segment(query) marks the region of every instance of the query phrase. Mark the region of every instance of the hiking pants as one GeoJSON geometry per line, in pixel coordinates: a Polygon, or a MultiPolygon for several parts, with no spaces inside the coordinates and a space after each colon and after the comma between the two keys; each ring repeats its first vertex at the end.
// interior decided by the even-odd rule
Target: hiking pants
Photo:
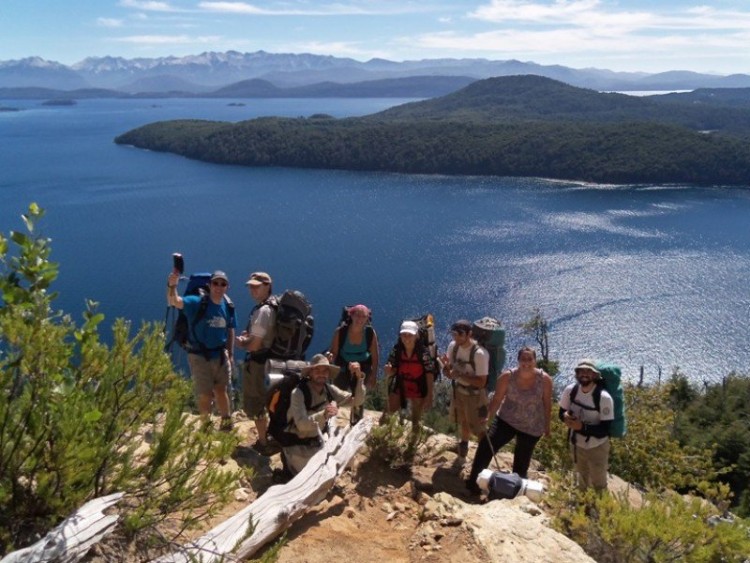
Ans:
{"type": "Polygon", "coordinates": [[[591,487],[597,490],[603,490],[607,488],[608,459],[610,448],[610,442],[608,440],[598,446],[591,448],[583,448],[571,443],[571,449],[574,460],[577,473],[579,488],[584,489],[591,487]]]}
{"type": "Polygon", "coordinates": [[[497,452],[501,448],[508,443],[515,437],[516,441],[514,449],[513,471],[521,477],[526,478],[535,446],[541,436],[533,436],[518,430],[496,416],[486,437],[480,439],[473,462],[469,480],[474,483],[480,472],[488,467],[493,455],[493,451],[497,452]],[[488,438],[492,445],[491,449],[488,438]]]}

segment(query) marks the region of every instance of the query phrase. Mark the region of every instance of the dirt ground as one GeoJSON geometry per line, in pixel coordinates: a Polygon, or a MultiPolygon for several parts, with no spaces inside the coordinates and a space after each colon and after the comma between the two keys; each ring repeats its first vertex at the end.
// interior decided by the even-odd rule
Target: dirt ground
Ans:
{"type": "MultiPolygon", "coordinates": [[[[437,519],[424,508],[433,493],[444,491],[468,503],[479,501],[466,492],[463,481],[469,468],[468,461],[460,459],[453,450],[456,441],[446,436],[435,436],[430,449],[433,453],[413,466],[411,471],[391,469],[380,460],[367,458],[361,453],[337,482],[325,500],[295,523],[287,532],[285,542],[279,553],[278,561],[282,563],[327,563],[334,561],[355,563],[416,562],[486,562],[489,556],[476,542],[470,530],[458,519],[437,519]]],[[[244,507],[273,484],[273,469],[281,466],[278,454],[267,457],[259,456],[250,446],[255,440],[255,433],[248,422],[237,426],[241,436],[246,436],[234,457],[239,465],[253,467],[256,475],[239,496],[240,500],[227,507],[212,525],[216,524],[244,507]]],[[[262,557],[264,550],[253,556],[262,557]]],[[[471,450],[467,460],[474,458],[471,450]]]]}

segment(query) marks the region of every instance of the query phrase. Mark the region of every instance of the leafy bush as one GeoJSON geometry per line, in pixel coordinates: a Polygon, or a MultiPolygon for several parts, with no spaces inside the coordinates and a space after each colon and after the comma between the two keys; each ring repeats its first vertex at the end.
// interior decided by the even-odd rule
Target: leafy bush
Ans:
{"type": "Polygon", "coordinates": [[[421,425],[414,426],[409,422],[403,422],[397,414],[385,415],[378,427],[373,428],[366,441],[371,458],[380,459],[394,469],[406,469],[412,466],[420,451],[426,447],[427,441],[433,432],[429,429],[421,425]]]}
{"type": "Polygon", "coordinates": [[[705,385],[703,393],[699,393],[687,380],[684,375],[676,373],[670,382],[669,391],[677,410],[675,436],[681,443],[693,448],[711,448],[713,465],[720,473],[719,479],[730,487],[737,503],[735,509],[739,515],[750,515],[750,439],[750,379],[733,374],[723,379],[721,383],[705,385]]]}
{"type": "Polygon", "coordinates": [[[111,347],[99,342],[98,325],[103,319],[91,302],[80,328],[69,317],[51,308],[55,294],[48,291],[59,270],[50,259],[50,241],[35,234],[35,224],[44,212],[33,203],[24,219],[28,233],[11,232],[9,239],[0,234],[0,387],[0,554],[22,546],[38,537],[90,499],[118,491],[127,493],[119,508],[125,525],[120,528],[128,540],[145,535],[167,542],[218,509],[227,498],[236,477],[219,469],[238,441],[232,434],[210,434],[187,420],[184,408],[191,394],[188,384],[173,372],[159,327],[145,324],[131,339],[128,322],[115,321],[111,347]],[[18,252],[10,252],[11,241],[18,252]]]}
{"type": "Polygon", "coordinates": [[[593,491],[581,492],[571,487],[559,486],[547,497],[555,514],[554,524],[557,529],[581,545],[591,557],[599,561],[626,562],[654,562],[679,561],[702,563],[725,561],[742,561],[750,551],[750,529],[744,520],[720,519],[715,507],[702,499],[693,497],[685,498],[673,492],[646,494],[642,507],[634,507],[625,499],[606,494],[598,495],[593,491]]]}

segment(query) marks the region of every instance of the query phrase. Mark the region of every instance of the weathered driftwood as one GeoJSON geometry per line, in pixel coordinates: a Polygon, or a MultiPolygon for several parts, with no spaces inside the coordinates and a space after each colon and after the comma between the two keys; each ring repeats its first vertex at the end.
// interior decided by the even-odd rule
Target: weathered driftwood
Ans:
{"type": "Polygon", "coordinates": [[[364,442],[373,425],[372,419],[365,418],[349,429],[337,429],[327,440],[324,446],[289,483],[270,487],[264,494],[247,507],[219,525],[202,537],[186,545],[178,552],[159,558],[158,562],[181,562],[200,561],[204,563],[235,560],[251,556],[262,546],[286,530],[312,507],[323,500],[333,485],[335,480],[344,470],[364,442]]]}
{"type": "Polygon", "coordinates": [[[0,561],[6,563],[54,562],[65,563],[77,561],[83,557],[92,546],[100,541],[113,530],[120,516],[114,515],[104,515],[104,511],[119,501],[124,493],[117,493],[104,497],[98,498],[88,502],[46,535],[43,539],[29,547],[10,553],[0,561]]]}

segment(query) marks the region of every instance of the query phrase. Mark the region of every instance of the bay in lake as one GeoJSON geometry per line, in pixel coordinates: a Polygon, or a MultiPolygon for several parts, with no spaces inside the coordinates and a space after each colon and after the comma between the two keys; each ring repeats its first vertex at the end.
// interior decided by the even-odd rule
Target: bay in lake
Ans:
{"type": "Polygon", "coordinates": [[[538,306],[551,323],[550,346],[568,378],[578,357],[594,356],[622,363],[627,377],[635,380],[642,364],[648,380],[655,380],[660,367],[665,377],[678,365],[693,381],[714,381],[733,370],[747,373],[750,362],[750,228],[750,189],[698,188],[675,186],[600,186],[531,179],[429,176],[221,166],[115,145],[112,138],[126,130],[156,120],[179,118],[240,120],[262,115],[304,116],[324,112],[338,117],[375,112],[406,100],[249,100],[245,106],[228,106],[229,100],[85,100],[72,107],[45,107],[34,101],[3,100],[24,111],[0,113],[0,230],[23,229],[19,216],[33,200],[48,210],[41,231],[53,239],[53,259],[61,263],[58,307],[79,316],[86,298],[97,300],[108,319],[164,320],[164,286],[173,251],[184,253],[188,271],[227,270],[242,325],[252,305],[243,283],[252,270],[271,272],[276,290],[300,288],[314,304],[317,331],[310,351],[325,349],[343,304],[369,303],[383,344],[391,346],[401,317],[435,313],[441,347],[447,346],[451,320],[489,315],[502,319],[508,330],[509,358],[527,339],[517,328],[538,306]]]}

